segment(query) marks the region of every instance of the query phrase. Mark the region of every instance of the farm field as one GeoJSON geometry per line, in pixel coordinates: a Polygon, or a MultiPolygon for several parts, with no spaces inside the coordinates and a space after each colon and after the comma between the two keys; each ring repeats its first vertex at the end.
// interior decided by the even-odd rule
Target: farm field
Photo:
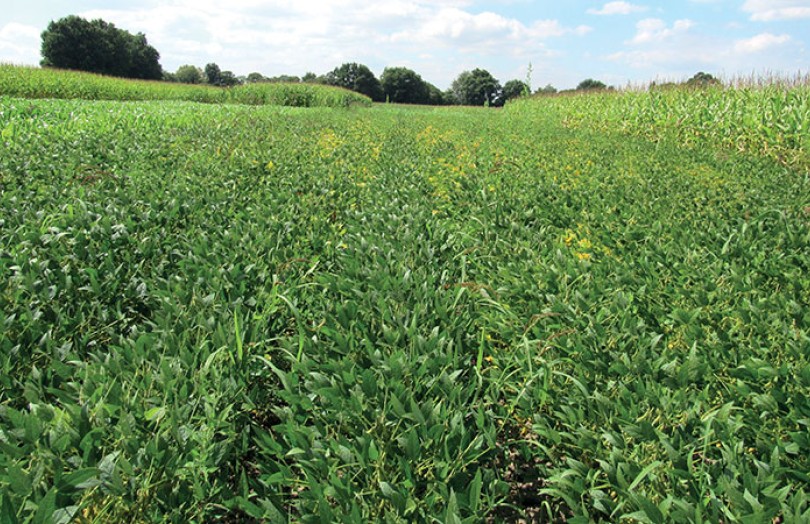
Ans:
{"type": "Polygon", "coordinates": [[[199,104],[179,101],[0,100],[0,522],[516,522],[807,522],[810,518],[810,100],[807,87],[548,98],[520,101],[500,110],[390,106],[321,108],[199,104]]]}
{"type": "Polygon", "coordinates": [[[124,79],[83,72],[21,66],[0,63],[0,94],[12,97],[39,99],[45,98],[124,101],[152,101],[159,100],[188,101],[213,104],[235,103],[253,105],[268,105],[302,107],[347,107],[353,105],[370,105],[372,101],[368,97],[345,89],[329,86],[298,83],[262,83],[242,85],[230,88],[224,88],[198,84],[194,85],[162,82],[124,79]]]}

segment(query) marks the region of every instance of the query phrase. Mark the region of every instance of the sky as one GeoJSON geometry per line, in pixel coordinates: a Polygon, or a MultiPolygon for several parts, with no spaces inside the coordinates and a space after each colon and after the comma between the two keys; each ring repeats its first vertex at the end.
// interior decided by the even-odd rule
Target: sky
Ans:
{"type": "Polygon", "coordinates": [[[211,61],[239,76],[258,71],[265,76],[323,74],[348,61],[366,64],[378,77],[387,66],[409,67],[437,86],[445,90],[461,72],[479,67],[488,70],[503,83],[511,79],[530,80],[534,89],[550,84],[560,89],[575,87],[582,79],[593,78],[618,87],[657,81],[683,81],[701,70],[726,79],[740,76],[807,73],[810,69],[810,0],[693,0],[671,1],[397,0],[368,2],[357,0],[106,0],[4,0],[0,15],[0,62],[38,65],[41,34],[50,21],[74,14],[90,19],[101,18],[133,33],[142,32],[161,55],[163,70],[174,71],[185,63],[202,67],[211,61]]]}

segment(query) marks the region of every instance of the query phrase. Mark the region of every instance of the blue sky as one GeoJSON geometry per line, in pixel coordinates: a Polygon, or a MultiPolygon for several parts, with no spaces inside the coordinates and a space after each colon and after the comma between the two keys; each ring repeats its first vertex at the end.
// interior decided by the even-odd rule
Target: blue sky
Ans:
{"type": "Polygon", "coordinates": [[[616,86],[659,80],[682,80],[701,70],[726,78],[756,74],[791,74],[810,72],[810,56],[807,49],[810,37],[810,0],[700,0],[666,1],[400,0],[368,2],[357,0],[140,0],[73,0],[5,0],[0,15],[0,62],[38,64],[40,35],[50,21],[71,14],[104,19],[132,32],[143,32],[161,54],[161,65],[170,72],[187,63],[203,66],[210,61],[241,76],[256,71],[266,75],[324,73],[346,61],[365,63],[379,76],[386,66],[408,66],[444,90],[460,72],[477,67],[485,68],[503,82],[513,78],[524,79],[531,62],[533,88],[551,84],[559,88],[573,87],[584,78],[595,78],[616,86]]]}

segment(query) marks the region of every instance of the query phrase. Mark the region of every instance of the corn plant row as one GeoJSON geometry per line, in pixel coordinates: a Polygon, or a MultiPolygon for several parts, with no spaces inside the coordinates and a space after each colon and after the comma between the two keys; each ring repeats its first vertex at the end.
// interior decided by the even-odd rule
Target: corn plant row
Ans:
{"type": "Polygon", "coordinates": [[[511,110],[556,110],[567,125],[582,126],[598,126],[606,130],[620,129],[652,139],[658,139],[665,135],[673,135],[675,140],[688,147],[702,147],[706,145],[723,148],[736,153],[763,155],[801,170],[810,167],[810,86],[805,80],[799,83],[773,82],[763,85],[741,84],[735,87],[712,86],[700,89],[683,88],[661,89],[652,88],[647,91],[626,91],[529,101],[511,104],[511,110]]]}
{"type": "Polygon", "coordinates": [[[285,83],[267,84],[251,84],[229,88],[222,88],[204,85],[175,84],[163,82],[130,80],[103,76],[89,73],[0,64],[0,95],[25,98],[42,98],[104,100],[127,100],[131,101],[148,100],[188,101],[217,104],[226,103],[257,105],[274,105],[300,107],[347,107],[353,105],[370,105],[371,101],[363,95],[347,90],[330,86],[285,83]]]}

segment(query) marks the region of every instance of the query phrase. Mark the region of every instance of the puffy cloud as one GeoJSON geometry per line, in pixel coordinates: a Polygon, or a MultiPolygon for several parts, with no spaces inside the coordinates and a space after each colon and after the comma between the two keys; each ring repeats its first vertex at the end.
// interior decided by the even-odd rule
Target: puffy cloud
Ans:
{"type": "Polygon", "coordinates": [[[411,29],[393,35],[392,39],[396,41],[425,42],[453,44],[464,43],[497,43],[498,40],[509,41],[516,45],[522,42],[535,42],[569,34],[583,35],[590,31],[590,27],[582,26],[571,28],[563,27],[558,20],[538,20],[528,26],[514,18],[507,18],[492,12],[485,12],[478,14],[471,14],[456,8],[446,8],[434,13],[430,13],[411,29]]]}
{"type": "Polygon", "coordinates": [[[636,5],[623,1],[613,1],[607,3],[600,9],[588,9],[586,13],[594,15],[628,15],[634,13],[646,11],[648,7],[636,5]]]}
{"type": "Polygon", "coordinates": [[[655,18],[650,18],[639,21],[636,26],[637,33],[629,43],[634,44],[647,44],[653,42],[659,42],[687,32],[694,26],[694,22],[688,19],[683,19],[675,21],[672,27],[668,27],[663,20],[655,18]]]}
{"type": "Polygon", "coordinates": [[[793,20],[810,18],[810,0],[747,0],[742,7],[743,11],[750,13],[751,19],[755,21],[766,21],[793,20]]]}
{"type": "Polygon", "coordinates": [[[788,34],[776,35],[769,33],[762,33],[747,39],[737,40],[734,45],[735,51],[747,54],[760,52],[773,47],[785,44],[792,39],[788,34]]]}
{"type": "Polygon", "coordinates": [[[404,61],[436,84],[448,84],[466,65],[487,66],[492,56],[511,60],[510,71],[516,62],[540,61],[554,53],[546,47],[548,40],[557,37],[586,35],[591,29],[588,25],[566,26],[555,20],[522,20],[489,11],[477,12],[472,9],[472,2],[464,0],[394,0],[372,4],[359,0],[233,0],[225,4],[215,0],[176,0],[130,9],[105,9],[79,13],[88,18],[100,17],[132,32],[141,31],[162,54],[161,62],[169,71],[184,63],[201,65],[212,61],[239,74],[257,71],[270,75],[279,73],[302,74],[305,68],[319,73],[327,71],[345,61],[360,61],[381,72],[382,67],[404,61]],[[426,53],[443,62],[444,66],[432,68],[438,75],[428,77],[433,61],[418,58],[426,53]]]}

